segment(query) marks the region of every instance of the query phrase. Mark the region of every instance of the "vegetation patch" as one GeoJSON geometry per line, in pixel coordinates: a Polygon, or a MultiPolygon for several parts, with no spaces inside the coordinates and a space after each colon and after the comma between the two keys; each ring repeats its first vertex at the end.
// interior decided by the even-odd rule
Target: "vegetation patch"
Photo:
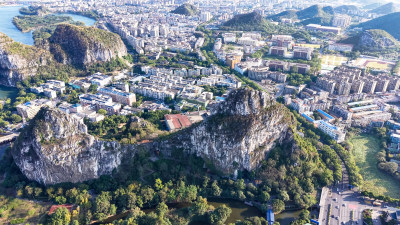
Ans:
{"type": "Polygon", "coordinates": [[[400,193],[397,191],[400,190],[400,184],[395,178],[384,172],[378,169],[378,161],[376,155],[382,150],[382,146],[380,146],[380,142],[378,138],[372,135],[366,134],[361,134],[363,135],[356,136],[350,139],[350,142],[354,145],[353,154],[354,154],[357,166],[360,168],[360,172],[364,178],[367,182],[364,183],[364,189],[369,191],[374,192],[379,195],[385,194],[393,198],[400,198],[400,193]]]}
{"type": "Polygon", "coordinates": [[[199,10],[194,6],[190,4],[186,3],[175,9],[176,10],[171,11],[171,13],[184,15],[187,16],[193,16],[199,14],[199,10]]]}
{"type": "Polygon", "coordinates": [[[35,15],[26,15],[24,16],[17,16],[13,18],[13,22],[17,28],[23,32],[28,32],[32,30],[47,26],[60,24],[63,23],[69,23],[73,21],[72,17],[68,16],[51,15],[47,15],[43,17],[35,15]]]}
{"type": "Polygon", "coordinates": [[[50,207],[49,203],[43,204],[45,203],[37,203],[33,201],[24,200],[10,197],[0,196],[0,224],[19,224],[24,223],[39,224],[44,222],[44,218],[42,215],[47,212],[50,207]]]}

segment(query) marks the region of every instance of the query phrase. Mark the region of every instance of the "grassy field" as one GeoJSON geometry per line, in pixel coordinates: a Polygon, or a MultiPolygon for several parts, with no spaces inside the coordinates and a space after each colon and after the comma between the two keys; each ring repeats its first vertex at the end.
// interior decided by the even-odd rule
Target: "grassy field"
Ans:
{"type": "Polygon", "coordinates": [[[39,224],[44,223],[45,215],[48,211],[50,207],[50,204],[44,203],[40,204],[32,201],[23,200],[15,198],[0,196],[0,224],[20,224],[24,223],[35,224],[39,224]]]}
{"type": "Polygon", "coordinates": [[[379,170],[377,166],[377,162],[376,155],[381,149],[380,143],[378,139],[371,135],[365,134],[361,134],[363,135],[356,136],[351,139],[350,140],[354,147],[353,152],[356,162],[365,181],[364,185],[365,189],[379,194],[384,194],[394,198],[400,198],[400,182],[396,181],[393,177],[379,170]]]}
{"type": "Polygon", "coordinates": [[[329,55],[322,55],[321,63],[325,65],[327,65],[338,66],[343,64],[347,62],[348,60],[348,58],[343,56],[329,55]]]}

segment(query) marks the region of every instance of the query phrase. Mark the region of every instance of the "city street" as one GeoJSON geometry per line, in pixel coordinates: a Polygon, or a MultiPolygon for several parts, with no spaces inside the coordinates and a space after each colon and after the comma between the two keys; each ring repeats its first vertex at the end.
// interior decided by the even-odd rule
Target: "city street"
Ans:
{"type": "Polygon", "coordinates": [[[380,225],[380,221],[378,218],[380,214],[379,212],[384,209],[380,206],[374,206],[370,204],[366,204],[362,198],[360,194],[351,190],[344,190],[336,186],[327,190],[328,192],[323,201],[321,198],[321,203],[320,216],[319,218],[320,224],[328,225],[351,224],[362,224],[362,211],[365,209],[371,209],[375,212],[373,217],[374,219],[374,224],[380,225]]]}
{"type": "Polygon", "coordinates": [[[356,191],[348,189],[349,185],[347,172],[345,167],[342,163],[342,181],[337,184],[330,187],[325,187],[322,192],[321,196],[320,205],[320,210],[319,221],[321,225],[358,224],[362,225],[362,214],[363,210],[367,209],[371,209],[375,212],[373,214],[374,224],[380,225],[379,214],[383,210],[382,206],[374,206],[370,204],[365,203],[363,197],[356,191]]]}

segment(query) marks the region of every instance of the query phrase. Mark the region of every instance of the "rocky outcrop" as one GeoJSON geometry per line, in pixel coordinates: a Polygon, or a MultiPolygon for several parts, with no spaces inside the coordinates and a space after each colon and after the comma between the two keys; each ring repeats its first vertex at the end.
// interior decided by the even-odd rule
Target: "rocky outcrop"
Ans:
{"type": "Polygon", "coordinates": [[[367,30],[361,34],[359,43],[359,47],[362,48],[370,50],[379,50],[391,48],[395,48],[400,46],[398,41],[392,36],[390,34],[383,30],[367,30]]]}
{"type": "Polygon", "coordinates": [[[35,117],[25,129],[21,133],[14,145],[12,153],[15,162],[23,173],[28,179],[36,181],[43,184],[53,184],[67,182],[80,182],[97,178],[104,174],[109,174],[120,165],[122,156],[126,153],[129,148],[134,148],[131,146],[123,146],[116,142],[107,142],[101,141],[88,134],[86,125],[82,121],[72,117],[56,108],[43,108],[35,117]]]}
{"type": "Polygon", "coordinates": [[[58,25],[54,33],[49,39],[51,52],[54,54],[56,60],[61,63],[65,64],[84,65],[88,65],[99,62],[105,62],[117,57],[122,57],[127,55],[127,49],[120,37],[116,34],[107,31],[92,27],[84,27],[67,24],[58,25]]]}
{"type": "MultiPolygon", "coordinates": [[[[30,179],[45,184],[52,184],[64,182],[78,182],[96,178],[103,174],[109,174],[120,165],[122,157],[132,158],[137,149],[159,150],[168,157],[175,149],[180,149],[189,154],[195,154],[204,158],[226,174],[232,173],[236,169],[242,169],[253,170],[264,159],[268,153],[276,144],[289,143],[293,140],[292,126],[294,125],[294,119],[290,112],[266,93],[247,89],[240,89],[231,92],[226,101],[214,107],[210,116],[203,121],[173,135],[167,139],[161,139],[147,145],[122,145],[116,142],[109,142],[101,141],[88,134],[85,124],[57,109],[42,109],[22,132],[14,144],[13,155],[15,161],[23,173],[30,179]]],[[[145,127],[146,123],[140,119],[133,117],[132,122],[137,126],[145,127]]]]}
{"type": "Polygon", "coordinates": [[[16,83],[36,74],[39,67],[46,65],[50,62],[52,58],[49,52],[35,47],[22,44],[14,41],[3,33],[0,33],[0,84],[8,86],[16,86],[16,83]]]}
{"type": "Polygon", "coordinates": [[[287,142],[291,141],[293,137],[291,127],[294,120],[289,112],[283,105],[279,104],[270,96],[263,92],[246,89],[241,89],[232,92],[225,102],[218,105],[212,111],[213,114],[203,122],[181,132],[177,134],[172,138],[163,142],[155,143],[156,148],[167,153],[172,149],[180,148],[187,152],[192,153],[210,160],[216,167],[227,173],[233,172],[236,169],[244,169],[251,170],[257,167],[259,163],[277,143],[287,142]]]}

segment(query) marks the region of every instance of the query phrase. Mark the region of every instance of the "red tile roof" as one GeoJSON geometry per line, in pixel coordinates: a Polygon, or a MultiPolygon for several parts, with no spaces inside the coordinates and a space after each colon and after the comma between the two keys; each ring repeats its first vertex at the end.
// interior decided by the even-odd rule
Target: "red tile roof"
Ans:
{"type": "Polygon", "coordinates": [[[169,114],[165,115],[165,120],[171,122],[173,126],[174,127],[170,127],[171,130],[179,129],[191,126],[192,123],[190,121],[186,115],[180,114],[169,114]]]}
{"type": "Polygon", "coordinates": [[[55,210],[62,207],[67,208],[71,213],[72,211],[72,209],[74,205],[72,204],[65,204],[61,205],[52,205],[49,211],[48,215],[50,215],[55,212],[55,210]]]}

